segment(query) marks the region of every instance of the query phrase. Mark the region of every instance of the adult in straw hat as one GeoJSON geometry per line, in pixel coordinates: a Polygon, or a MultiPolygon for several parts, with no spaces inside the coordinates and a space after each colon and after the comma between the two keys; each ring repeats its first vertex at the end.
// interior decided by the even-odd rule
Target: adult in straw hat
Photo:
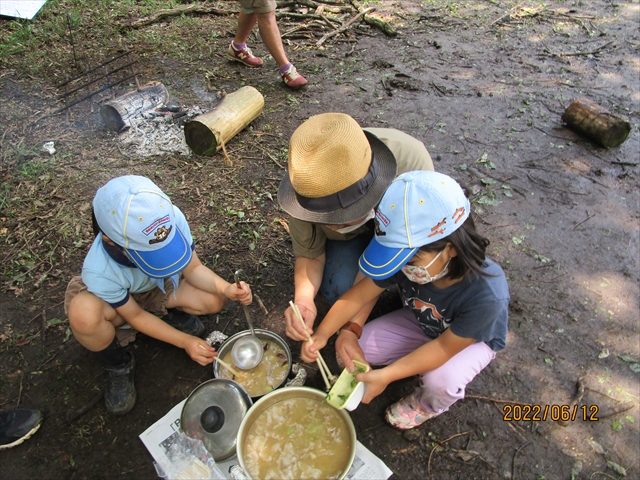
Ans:
{"type": "MultiPolygon", "coordinates": [[[[358,270],[358,259],[372,238],[374,209],[393,180],[402,173],[417,170],[433,170],[433,162],[423,143],[407,134],[395,129],[383,128],[363,128],[349,115],[341,113],[325,113],[311,117],[298,127],[290,139],[288,170],[281,182],[278,193],[279,205],[290,215],[289,228],[296,259],[294,277],[295,288],[294,301],[303,316],[308,329],[312,330],[317,313],[315,298],[319,292],[331,305],[355,283],[365,277],[358,270]]],[[[300,341],[306,339],[308,335],[294,316],[290,306],[285,312],[286,332],[290,338],[300,341]]],[[[376,302],[372,302],[357,315],[365,320],[376,302]]]]}

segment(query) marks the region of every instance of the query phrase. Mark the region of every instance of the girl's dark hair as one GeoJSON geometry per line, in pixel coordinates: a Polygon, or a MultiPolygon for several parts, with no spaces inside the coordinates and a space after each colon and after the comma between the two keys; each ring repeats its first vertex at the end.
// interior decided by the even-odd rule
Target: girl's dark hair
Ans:
{"type": "MultiPolygon", "coordinates": [[[[441,251],[446,247],[447,243],[451,243],[456,250],[458,256],[451,258],[449,265],[449,271],[446,277],[453,279],[462,278],[472,272],[479,275],[488,276],[482,268],[486,262],[486,249],[490,243],[488,239],[477,232],[473,218],[470,215],[457,230],[448,236],[430,244],[422,246],[419,250],[427,252],[437,252],[441,251]]],[[[461,184],[466,196],[468,197],[468,190],[461,184]]]]}
{"type": "Polygon", "coordinates": [[[91,209],[92,221],[92,229],[95,237],[103,233],[102,232],[96,218],[93,208],[91,209]]]}

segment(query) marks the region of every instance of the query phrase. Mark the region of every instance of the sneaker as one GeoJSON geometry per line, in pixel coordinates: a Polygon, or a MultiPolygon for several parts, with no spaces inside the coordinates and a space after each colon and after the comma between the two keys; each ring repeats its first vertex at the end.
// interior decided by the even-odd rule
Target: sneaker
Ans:
{"type": "Polygon", "coordinates": [[[169,309],[168,314],[161,318],[164,321],[174,328],[189,335],[201,337],[204,332],[205,328],[198,316],[176,309],[169,309]]]}
{"type": "Polygon", "coordinates": [[[416,391],[410,395],[393,404],[387,408],[385,414],[386,420],[390,425],[399,429],[406,430],[414,428],[431,419],[437,416],[438,414],[424,411],[419,405],[416,398],[416,391]]]}
{"type": "Polygon", "coordinates": [[[284,84],[290,88],[294,89],[298,89],[308,84],[308,82],[305,77],[304,77],[298,73],[296,67],[291,65],[285,72],[281,74],[284,84]]]}
{"type": "Polygon", "coordinates": [[[108,412],[114,415],[121,415],[125,414],[131,410],[135,404],[137,396],[134,383],[134,373],[135,361],[131,352],[126,352],[130,359],[124,364],[117,367],[109,366],[105,368],[107,379],[105,391],[104,395],[105,399],[105,404],[108,412]]]}
{"type": "Polygon", "coordinates": [[[253,55],[251,50],[247,47],[237,50],[233,47],[233,43],[231,43],[228,49],[227,53],[227,57],[231,60],[237,61],[247,66],[252,67],[258,67],[262,66],[263,62],[260,58],[253,55]]]}
{"type": "Polygon", "coordinates": [[[8,449],[20,444],[30,437],[40,428],[42,420],[42,415],[38,410],[28,409],[16,409],[11,411],[0,413],[0,450],[8,449]]]}

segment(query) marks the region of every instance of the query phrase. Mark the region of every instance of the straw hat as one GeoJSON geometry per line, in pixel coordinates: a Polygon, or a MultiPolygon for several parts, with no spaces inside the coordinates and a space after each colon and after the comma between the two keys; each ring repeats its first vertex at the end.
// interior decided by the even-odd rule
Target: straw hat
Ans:
{"type": "Polygon", "coordinates": [[[367,215],[378,203],[388,186],[396,175],[397,165],[395,157],[383,142],[373,135],[364,131],[351,116],[340,113],[326,113],[311,117],[296,129],[291,138],[289,150],[288,173],[282,180],[278,192],[278,200],[281,207],[294,218],[314,223],[339,225],[356,221],[367,215]]]}

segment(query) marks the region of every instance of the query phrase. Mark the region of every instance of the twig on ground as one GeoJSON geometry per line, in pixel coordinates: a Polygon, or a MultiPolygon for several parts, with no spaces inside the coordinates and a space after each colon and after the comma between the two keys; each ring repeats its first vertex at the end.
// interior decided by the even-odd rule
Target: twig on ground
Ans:
{"type": "Polygon", "coordinates": [[[524,406],[531,406],[531,404],[527,403],[519,402],[511,400],[507,400],[495,399],[487,397],[471,395],[465,395],[465,399],[474,399],[493,402],[496,403],[505,403],[524,406]]]}
{"type": "Polygon", "coordinates": [[[86,413],[98,403],[101,401],[104,395],[103,391],[100,391],[100,393],[94,396],[85,406],[80,409],[74,414],[67,419],[68,423],[72,423],[86,413]]]}
{"type": "Polygon", "coordinates": [[[172,9],[165,9],[159,10],[154,14],[133,22],[129,26],[135,29],[157,22],[165,18],[182,15],[195,13],[198,14],[211,14],[223,16],[232,15],[236,15],[239,11],[227,10],[222,10],[212,7],[204,7],[198,4],[198,5],[191,4],[189,5],[185,5],[172,9]]]}
{"type": "Polygon", "coordinates": [[[589,215],[588,210],[587,213],[587,218],[574,225],[571,229],[572,230],[573,230],[579,226],[595,216],[596,214],[589,215]]]}
{"type": "Polygon", "coordinates": [[[515,460],[517,455],[521,450],[533,442],[529,440],[516,449],[513,456],[512,460],[512,464],[511,479],[515,479],[515,460]]]}
{"type": "Polygon", "coordinates": [[[604,412],[606,413],[597,415],[599,420],[600,419],[607,418],[624,412],[633,408],[638,404],[634,401],[630,401],[623,404],[609,412],[604,412]]]}
{"type": "Polygon", "coordinates": [[[259,306],[266,316],[269,313],[259,296],[256,294],[254,294],[254,298],[255,298],[259,306]]]}
{"type": "Polygon", "coordinates": [[[16,409],[19,407],[21,398],[21,394],[23,389],[23,381],[24,373],[25,372],[21,371],[18,396],[16,403],[16,409]]]}
{"type": "Polygon", "coordinates": [[[326,40],[343,32],[347,30],[354,22],[368,13],[375,10],[375,7],[369,7],[356,15],[350,20],[335,30],[324,35],[316,44],[317,47],[320,47],[326,40]]]}

